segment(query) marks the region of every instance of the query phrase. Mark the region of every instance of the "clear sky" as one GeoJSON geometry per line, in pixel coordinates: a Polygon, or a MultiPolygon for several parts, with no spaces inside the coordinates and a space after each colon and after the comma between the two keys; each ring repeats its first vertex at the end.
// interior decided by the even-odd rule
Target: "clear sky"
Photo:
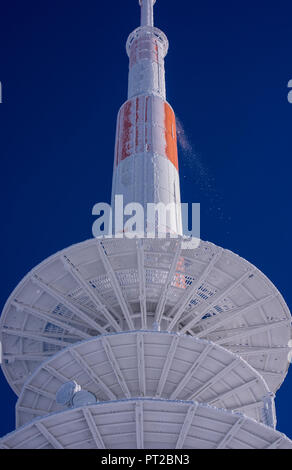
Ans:
{"type": "MultiPolygon", "coordinates": [[[[90,238],[93,219],[90,211],[96,202],[110,202],[116,113],[126,99],[128,59],[125,52],[125,43],[128,35],[139,23],[139,0],[51,0],[46,2],[33,0],[11,0],[1,4],[0,45],[1,49],[0,78],[2,85],[3,102],[0,106],[1,200],[1,280],[0,303],[1,308],[15,286],[28,271],[51,254],[74,243],[90,238]]],[[[287,85],[292,76],[291,58],[292,44],[291,23],[292,1],[220,0],[189,1],[157,0],[155,7],[155,24],[168,35],[170,47],[166,62],[167,97],[182,124],[189,145],[187,152],[180,148],[179,157],[182,201],[201,203],[201,237],[235,252],[250,261],[266,274],[282,293],[288,305],[292,307],[291,274],[291,136],[292,106],[287,99],[287,85]]],[[[278,428],[292,438],[292,404],[290,398],[292,390],[292,371],[290,371],[276,398],[278,428]]],[[[16,398],[0,371],[0,436],[14,428],[14,408],[16,398]]]]}

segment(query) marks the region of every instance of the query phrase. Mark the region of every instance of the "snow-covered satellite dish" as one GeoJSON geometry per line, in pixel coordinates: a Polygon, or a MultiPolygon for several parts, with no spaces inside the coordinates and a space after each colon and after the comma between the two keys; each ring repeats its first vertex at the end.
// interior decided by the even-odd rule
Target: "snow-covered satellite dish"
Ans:
{"type": "Polygon", "coordinates": [[[74,395],[75,394],[81,390],[81,387],[74,381],[70,381],[65,383],[64,383],[58,390],[56,394],[56,402],[60,405],[68,405],[71,401],[74,395]]]}
{"type": "Polygon", "coordinates": [[[86,405],[96,404],[97,401],[95,396],[94,394],[90,392],[85,390],[80,390],[82,391],[78,391],[74,396],[72,400],[73,407],[85,406],[86,405]]]}

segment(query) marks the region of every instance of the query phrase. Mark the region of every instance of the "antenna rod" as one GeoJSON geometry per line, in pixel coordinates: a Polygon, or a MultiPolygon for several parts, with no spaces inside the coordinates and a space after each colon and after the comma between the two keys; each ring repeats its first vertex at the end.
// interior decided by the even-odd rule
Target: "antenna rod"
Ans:
{"type": "Polygon", "coordinates": [[[154,23],[153,18],[153,6],[156,1],[157,0],[139,0],[139,3],[141,7],[141,26],[149,26],[153,27],[154,23]]]}

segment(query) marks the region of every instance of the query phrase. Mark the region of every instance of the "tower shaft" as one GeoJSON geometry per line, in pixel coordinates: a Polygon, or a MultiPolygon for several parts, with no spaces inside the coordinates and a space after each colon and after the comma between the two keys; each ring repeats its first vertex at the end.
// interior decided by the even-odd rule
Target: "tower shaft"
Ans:
{"type": "Polygon", "coordinates": [[[126,48],[129,59],[128,99],[119,110],[117,121],[112,193],[112,207],[114,207],[115,195],[123,195],[124,205],[134,202],[140,203],[144,210],[144,226],[146,230],[147,204],[152,203],[167,208],[165,212],[165,219],[156,218],[156,230],[177,235],[182,233],[182,228],[180,204],[180,193],[175,113],[166,100],[164,59],[168,49],[168,40],[164,33],[153,26],[153,0],[140,0],[141,12],[141,26],[132,32],[128,38],[126,48]]]}
{"type": "Polygon", "coordinates": [[[154,22],[153,17],[153,6],[156,1],[157,0],[139,0],[139,3],[141,7],[141,26],[153,26],[154,22]]]}

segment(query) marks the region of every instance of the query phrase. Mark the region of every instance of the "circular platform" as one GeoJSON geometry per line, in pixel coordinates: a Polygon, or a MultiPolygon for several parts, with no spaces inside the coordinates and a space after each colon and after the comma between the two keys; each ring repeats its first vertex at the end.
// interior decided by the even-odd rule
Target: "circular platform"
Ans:
{"type": "Polygon", "coordinates": [[[26,378],[47,358],[70,344],[102,334],[139,329],[151,329],[159,324],[162,330],[176,331],[212,341],[240,355],[263,376],[271,390],[276,391],[286,376],[289,363],[287,358],[288,348],[287,344],[291,336],[291,317],[287,305],[276,288],[257,268],[233,253],[204,241],[195,249],[186,249],[181,239],[156,239],[132,240],[124,238],[99,240],[93,239],[72,246],[54,255],[41,263],[26,276],[12,293],[5,306],[1,318],[0,326],[3,355],[3,372],[14,391],[19,394],[26,378]]]}
{"type": "Polygon", "coordinates": [[[190,401],[177,401],[142,398],[103,403],[77,408],[62,412],[56,413],[34,421],[9,434],[0,440],[0,449],[49,449],[54,448],[77,449],[132,449],[136,448],[163,449],[213,449],[217,448],[236,449],[292,449],[292,442],[282,434],[239,413],[235,413],[190,401]]]}
{"type": "Polygon", "coordinates": [[[275,426],[275,416],[273,399],[263,378],[245,361],[238,356],[217,345],[189,336],[163,332],[143,331],[132,331],[123,333],[104,335],[83,342],[65,349],[41,365],[29,378],[24,385],[16,406],[16,421],[18,427],[39,416],[65,409],[57,404],[56,395],[59,390],[72,384],[92,393],[99,402],[134,397],[160,397],[169,399],[192,400],[211,404],[217,407],[239,411],[258,421],[275,426]],[[266,403],[270,405],[270,414],[265,408],[266,403]]]}

